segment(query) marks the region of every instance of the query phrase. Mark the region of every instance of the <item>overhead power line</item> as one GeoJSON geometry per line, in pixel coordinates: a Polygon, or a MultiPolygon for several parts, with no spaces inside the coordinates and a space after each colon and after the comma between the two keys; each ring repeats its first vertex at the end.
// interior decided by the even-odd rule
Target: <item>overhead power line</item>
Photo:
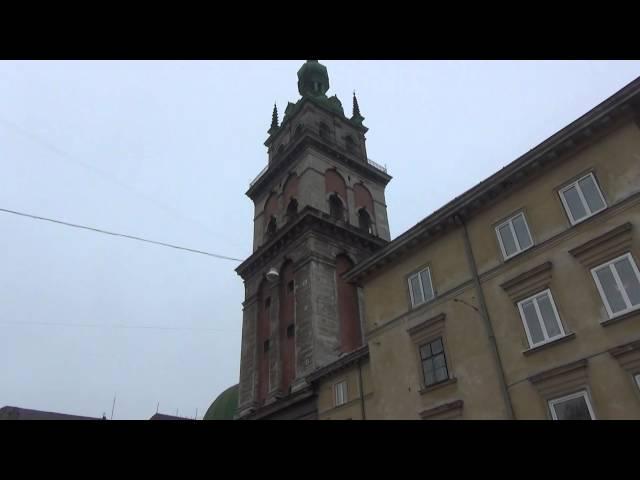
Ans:
{"type": "Polygon", "coordinates": [[[167,330],[190,330],[207,331],[224,332],[224,330],[202,327],[183,327],[161,326],[130,325],[124,324],[95,324],[77,323],[55,322],[43,322],[21,321],[0,321],[0,324],[9,325],[31,325],[54,326],[81,327],[94,327],[113,328],[136,329],[167,330]]]}
{"type": "Polygon", "coordinates": [[[236,258],[203,251],[180,246],[157,241],[120,233],[108,231],[83,225],[75,224],[59,220],[34,215],[2,208],[0,208],[0,212],[3,212],[39,220],[47,221],[65,226],[87,230],[108,235],[116,236],[120,237],[171,248],[177,249],[209,256],[221,259],[240,262],[244,260],[236,258]]]}
{"type": "Polygon", "coordinates": [[[165,204],[150,196],[145,194],[128,184],[120,180],[110,173],[104,170],[86,162],[63,150],[41,136],[33,133],[23,128],[16,123],[0,117],[0,122],[14,131],[38,145],[56,154],[57,158],[74,163],[90,171],[94,174],[121,187],[131,192],[135,195],[148,201],[156,206],[180,219],[185,220],[211,233],[222,236],[228,241],[231,240],[222,232],[213,232],[210,228],[170,206],[165,204]]]}

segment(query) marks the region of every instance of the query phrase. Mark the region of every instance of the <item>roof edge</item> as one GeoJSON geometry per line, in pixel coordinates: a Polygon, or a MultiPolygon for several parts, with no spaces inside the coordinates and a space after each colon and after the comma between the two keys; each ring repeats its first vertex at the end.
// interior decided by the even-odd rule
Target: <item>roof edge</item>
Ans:
{"type": "Polygon", "coordinates": [[[442,222],[449,222],[454,216],[466,217],[473,203],[479,201],[481,197],[531,165],[540,164],[546,156],[548,161],[559,156],[554,150],[564,145],[570,150],[578,147],[581,142],[572,142],[581,131],[607,126],[610,122],[605,118],[617,109],[627,106],[636,109],[640,112],[640,76],[630,83],[551,136],[495,173],[447,203],[390,242],[382,249],[352,268],[345,276],[347,280],[354,281],[366,275],[370,269],[379,267],[388,256],[404,247],[419,242],[418,238],[430,228],[439,226],[442,222]],[[604,123],[596,128],[596,122],[604,123]]]}

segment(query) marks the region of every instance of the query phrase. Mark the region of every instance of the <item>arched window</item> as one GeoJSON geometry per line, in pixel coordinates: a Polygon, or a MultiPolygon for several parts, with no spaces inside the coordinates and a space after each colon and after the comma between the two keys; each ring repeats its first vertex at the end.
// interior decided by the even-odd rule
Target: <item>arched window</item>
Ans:
{"type": "Polygon", "coordinates": [[[277,225],[275,216],[272,215],[267,226],[267,237],[271,237],[276,231],[277,225]]]}
{"type": "Polygon", "coordinates": [[[358,213],[359,228],[363,230],[370,234],[373,234],[372,224],[370,215],[365,208],[361,208],[358,213]]]}
{"type": "Polygon", "coordinates": [[[329,200],[329,211],[331,217],[337,220],[344,220],[344,208],[343,204],[338,195],[334,193],[334,194],[330,195],[329,200]]]}
{"type": "Polygon", "coordinates": [[[287,222],[289,222],[296,218],[298,211],[298,201],[294,198],[292,198],[289,203],[287,207],[286,215],[287,219],[287,222]]]}
{"type": "Polygon", "coordinates": [[[303,124],[299,124],[296,128],[294,134],[294,136],[298,136],[302,133],[304,129],[304,125],[303,124]]]}

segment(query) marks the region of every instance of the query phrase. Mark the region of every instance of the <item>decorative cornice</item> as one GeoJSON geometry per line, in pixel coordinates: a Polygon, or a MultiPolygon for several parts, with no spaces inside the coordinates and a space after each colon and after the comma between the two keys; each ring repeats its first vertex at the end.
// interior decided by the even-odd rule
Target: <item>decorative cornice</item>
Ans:
{"type": "Polygon", "coordinates": [[[586,358],[585,358],[541,372],[532,376],[527,379],[534,384],[538,384],[545,381],[550,380],[556,377],[565,375],[574,371],[582,369],[586,369],[588,362],[586,358]]]}
{"type": "Polygon", "coordinates": [[[441,326],[444,322],[446,317],[446,313],[442,313],[423,321],[416,325],[407,329],[407,333],[412,337],[422,336],[422,335],[426,330],[429,334],[430,331],[437,327],[441,326]]]}
{"type": "Polygon", "coordinates": [[[630,250],[632,239],[632,224],[627,222],[579,246],[569,250],[569,253],[577,259],[582,264],[588,268],[592,268],[630,250]]]}
{"type": "Polygon", "coordinates": [[[618,361],[622,368],[632,374],[640,373],[640,338],[639,340],[635,340],[626,344],[615,347],[609,350],[610,355],[618,361]]]}
{"type": "Polygon", "coordinates": [[[260,419],[276,413],[298,403],[308,400],[310,397],[315,396],[315,392],[311,388],[307,388],[298,392],[291,394],[286,397],[279,399],[275,402],[258,408],[244,417],[244,418],[254,420],[260,419]]]}
{"type": "Polygon", "coordinates": [[[366,345],[345,355],[331,363],[320,368],[309,374],[306,378],[309,383],[313,383],[317,381],[341,370],[361,360],[369,357],[369,349],[368,345],[366,345]]]}
{"type": "Polygon", "coordinates": [[[464,402],[461,400],[455,400],[455,401],[440,405],[423,411],[419,413],[422,420],[441,420],[455,418],[461,416],[464,402]]]}
{"type": "Polygon", "coordinates": [[[640,76],[597,106],[494,174],[443,206],[392,241],[383,249],[365,261],[358,264],[348,274],[349,280],[359,280],[384,264],[385,258],[392,254],[403,254],[419,244],[430,240],[434,235],[462,222],[503,194],[524,183],[527,178],[542,171],[550,165],[566,159],[593,139],[624,121],[633,119],[634,113],[632,103],[640,98],[640,76]]]}
{"type": "Polygon", "coordinates": [[[288,248],[304,234],[309,231],[316,231],[327,234],[333,237],[341,238],[355,245],[359,245],[364,249],[372,252],[385,245],[387,241],[381,238],[372,236],[343,221],[333,219],[329,215],[310,206],[306,206],[298,215],[296,220],[277,231],[273,238],[254,252],[236,268],[236,272],[245,279],[249,275],[265,265],[269,261],[288,248]]]}
{"type": "Polygon", "coordinates": [[[543,398],[548,399],[577,391],[588,386],[588,363],[587,359],[581,359],[570,363],[556,367],[537,374],[527,378],[536,388],[543,398]]]}
{"type": "Polygon", "coordinates": [[[366,158],[357,156],[334,143],[324,139],[306,126],[299,137],[293,139],[282,152],[274,154],[267,168],[251,184],[246,193],[250,198],[254,199],[258,191],[262,191],[264,185],[268,185],[271,180],[290,168],[306,149],[312,147],[336,160],[341,162],[367,179],[385,185],[393,178],[382,170],[371,164],[366,158]]]}
{"type": "Polygon", "coordinates": [[[548,261],[527,271],[515,277],[500,285],[500,286],[509,296],[514,301],[518,301],[542,290],[550,284],[552,273],[552,263],[548,261]]]}

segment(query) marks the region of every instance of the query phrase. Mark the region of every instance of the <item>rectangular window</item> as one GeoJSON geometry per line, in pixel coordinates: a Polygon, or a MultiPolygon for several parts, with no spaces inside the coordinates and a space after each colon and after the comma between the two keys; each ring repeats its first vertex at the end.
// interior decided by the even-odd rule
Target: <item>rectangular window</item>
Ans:
{"type": "Polygon", "coordinates": [[[635,380],[638,387],[640,390],[640,374],[636,374],[635,376],[635,380]]]}
{"type": "Polygon", "coordinates": [[[336,407],[345,404],[347,401],[347,382],[345,381],[347,380],[334,384],[334,404],[336,407]]]}
{"type": "Polygon", "coordinates": [[[533,243],[527,223],[523,213],[519,213],[513,217],[496,227],[496,231],[503,256],[505,260],[531,247],[533,243]]]}
{"type": "Polygon", "coordinates": [[[519,302],[518,306],[530,346],[533,347],[546,343],[554,339],[565,335],[558,313],[551,294],[550,290],[546,290],[534,296],[519,302]]]}
{"type": "Polygon", "coordinates": [[[572,225],[574,225],[605,209],[606,204],[604,199],[593,174],[590,173],[575,182],[567,186],[560,190],[560,195],[564,206],[572,225]]]}
{"type": "Polygon", "coordinates": [[[636,264],[631,254],[627,254],[610,261],[591,270],[594,279],[599,292],[602,298],[610,318],[615,317],[636,309],[640,308],[640,273],[636,264]]]}
{"type": "Polygon", "coordinates": [[[412,275],[408,279],[411,302],[413,307],[420,305],[432,299],[434,296],[429,268],[425,269],[412,275]]]}
{"type": "Polygon", "coordinates": [[[446,359],[441,337],[431,342],[423,345],[419,348],[423,371],[425,386],[430,386],[448,380],[449,376],[446,363],[446,359]]]}
{"type": "Polygon", "coordinates": [[[576,393],[549,401],[549,406],[553,420],[594,420],[595,418],[586,390],[576,393]]]}

